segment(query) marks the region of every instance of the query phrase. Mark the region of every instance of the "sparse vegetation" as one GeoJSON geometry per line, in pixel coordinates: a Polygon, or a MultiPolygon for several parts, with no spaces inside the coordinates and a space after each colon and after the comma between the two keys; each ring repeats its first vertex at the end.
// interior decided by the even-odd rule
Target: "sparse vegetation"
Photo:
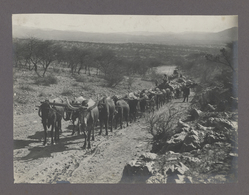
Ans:
{"type": "Polygon", "coordinates": [[[28,103],[29,102],[27,98],[19,96],[16,96],[18,97],[14,98],[14,102],[19,104],[24,105],[28,103]]]}
{"type": "Polygon", "coordinates": [[[35,91],[35,89],[34,89],[28,85],[21,85],[19,88],[19,89],[27,91],[35,91]]]}
{"type": "MultiPolygon", "coordinates": [[[[73,74],[76,78],[78,82],[85,82],[84,77],[80,76],[84,73],[86,75],[92,75],[94,69],[97,76],[102,76],[106,81],[107,86],[114,87],[122,81],[123,76],[139,75],[143,77],[150,70],[158,66],[165,65],[174,65],[176,61],[180,62],[183,57],[183,65],[187,65],[184,61],[186,56],[194,53],[194,51],[198,50],[202,53],[215,53],[216,48],[188,46],[162,45],[136,44],[117,44],[95,43],[68,42],[58,41],[48,41],[31,38],[29,39],[14,39],[14,66],[23,69],[35,72],[38,77],[44,77],[51,68],[54,74],[60,74],[61,72],[65,72],[65,74],[73,74]],[[68,70],[64,71],[66,67],[68,70]]],[[[150,79],[154,81],[157,75],[153,74],[150,79]]]]}
{"type": "Polygon", "coordinates": [[[93,87],[92,89],[91,85],[87,84],[83,84],[81,87],[83,90],[88,91],[93,91],[93,87]]]}
{"type": "Polygon", "coordinates": [[[33,84],[40,85],[48,86],[52,84],[57,84],[58,80],[57,80],[56,76],[52,75],[49,75],[45,77],[36,77],[34,82],[35,83],[33,84]]]}
{"type": "Polygon", "coordinates": [[[84,83],[85,81],[86,83],[86,79],[85,76],[81,75],[74,75],[75,81],[84,83]]]}
{"type": "MultiPolygon", "coordinates": [[[[19,82],[23,82],[22,86],[14,88],[18,95],[20,90],[29,91],[30,97],[29,99],[19,96],[14,97],[14,109],[22,113],[24,109],[26,113],[30,112],[30,107],[34,108],[34,104],[45,98],[47,99],[62,95],[70,98],[74,95],[76,96],[82,93],[88,98],[96,98],[95,93],[106,94],[116,94],[120,95],[127,94],[127,84],[130,91],[136,89],[150,88],[155,85],[154,81],[160,77],[155,71],[157,66],[162,65],[174,65],[178,66],[180,71],[184,72],[184,76],[198,82],[200,85],[196,93],[200,95],[207,86],[219,86],[218,90],[225,89],[232,89],[231,80],[233,71],[230,66],[225,64],[229,49],[221,50],[217,47],[208,47],[157,45],[131,44],[107,44],[93,43],[59,42],[53,41],[54,49],[58,49],[51,66],[33,57],[29,58],[25,53],[22,53],[20,49],[16,50],[15,67],[18,67],[17,73],[21,78],[15,79],[15,84],[19,82]],[[142,84],[135,83],[141,78],[145,78],[152,83],[142,80],[142,84]],[[30,87],[29,85],[31,78],[37,86],[30,87]],[[44,78],[39,71],[40,76],[38,76],[36,69],[44,71],[44,78]],[[33,74],[28,75],[26,70],[33,71],[33,74]],[[60,82],[57,79],[56,75],[60,75],[60,82]],[[129,80],[123,81],[126,77],[129,76],[129,80]],[[216,58],[217,54],[220,56],[218,60],[216,58]],[[209,54],[208,59],[206,59],[206,54],[209,54]],[[56,83],[58,85],[49,86],[56,83]],[[144,83],[148,84],[146,88],[144,83]]],[[[192,153],[188,152],[179,154],[183,160],[184,164],[192,170],[186,174],[190,174],[193,178],[198,174],[202,174],[202,178],[211,179],[206,175],[226,172],[232,167],[228,167],[230,160],[228,154],[234,147],[237,147],[237,132],[226,128],[219,130],[219,137],[225,137],[231,144],[217,143],[211,146],[207,146],[194,150],[192,153]],[[193,158],[199,157],[201,160],[196,163],[190,162],[186,160],[184,155],[193,158]]],[[[190,110],[180,110],[174,109],[179,105],[167,104],[168,105],[154,114],[148,115],[146,119],[148,128],[153,140],[153,146],[152,151],[160,153],[169,139],[177,133],[177,120],[190,110]]],[[[26,40],[19,40],[18,47],[22,48],[22,43],[26,40]]],[[[160,162],[163,166],[167,164],[167,160],[165,157],[164,162],[160,162]]],[[[231,95],[230,90],[227,96],[223,96],[226,98],[231,95]]],[[[205,121],[201,124],[206,125],[205,121]]]]}
{"type": "Polygon", "coordinates": [[[163,111],[160,111],[154,114],[150,114],[147,119],[148,127],[149,132],[152,134],[153,138],[154,146],[155,146],[157,151],[161,151],[160,150],[164,145],[167,140],[175,133],[175,128],[178,120],[182,113],[182,111],[176,109],[174,104],[170,104],[167,108],[163,108],[163,111]]]}
{"type": "Polygon", "coordinates": [[[78,85],[78,83],[73,83],[72,85],[73,87],[77,87],[78,85]]]}
{"type": "Polygon", "coordinates": [[[58,74],[62,71],[61,70],[60,68],[53,67],[53,72],[58,74]]]}
{"type": "Polygon", "coordinates": [[[38,96],[39,97],[46,97],[46,94],[44,92],[40,92],[38,96]]]}
{"type": "Polygon", "coordinates": [[[66,96],[70,96],[74,93],[69,89],[64,89],[62,93],[61,94],[61,95],[66,96]]]}

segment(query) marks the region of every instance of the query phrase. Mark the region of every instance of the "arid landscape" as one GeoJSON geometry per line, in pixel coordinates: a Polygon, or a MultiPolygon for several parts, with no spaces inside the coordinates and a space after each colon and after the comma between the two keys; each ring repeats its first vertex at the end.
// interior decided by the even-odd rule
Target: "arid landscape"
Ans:
{"type": "Polygon", "coordinates": [[[40,183],[44,184],[67,183],[77,184],[94,183],[144,183],[148,184],[185,183],[195,184],[238,183],[238,58],[237,53],[238,33],[237,16],[219,17],[196,17],[136,16],[128,17],[120,15],[115,17],[106,15],[100,18],[92,15],[13,15],[13,118],[14,126],[13,133],[14,149],[13,153],[14,183],[40,183]],[[100,135],[102,121],[109,121],[108,136],[104,129],[100,135]],[[43,129],[55,125],[55,131],[48,129],[48,135],[43,129]],[[122,21],[126,26],[111,25],[111,21],[118,24],[122,21]],[[110,122],[114,119],[113,131],[111,131],[110,122]],[[86,141],[87,135],[89,139],[92,132],[94,139],[86,141]],[[75,128],[72,122],[76,117],[75,128]],[[81,96],[80,102],[75,100],[81,96]],[[59,122],[62,118],[61,129],[59,122]],[[199,21],[210,21],[205,23],[199,21]]]}
{"type": "MultiPolygon", "coordinates": [[[[37,78],[36,73],[21,69],[14,69],[14,176],[14,183],[141,183],[223,183],[236,181],[237,164],[236,159],[237,144],[220,139],[210,141],[211,138],[205,138],[214,126],[209,129],[203,126],[206,122],[202,120],[191,120],[185,123],[181,122],[189,115],[196,98],[196,89],[191,89],[189,102],[182,103],[182,97],[174,99],[161,107],[153,114],[146,113],[145,117],[140,118],[123,129],[118,128],[106,135],[98,135],[99,127],[95,128],[95,141],[91,141],[92,149],[82,149],[84,140],[83,133],[72,135],[72,122],[62,120],[62,130],[59,143],[51,146],[49,133],[48,143],[43,147],[44,133],[37,107],[41,101],[58,97],[71,99],[81,95],[96,100],[97,94],[114,95],[124,95],[132,91],[155,88],[154,82],[147,81],[138,76],[134,78],[130,88],[127,80],[124,80],[112,89],[102,84],[106,82],[99,76],[94,74],[94,68],[91,75],[82,74],[83,82],[78,77],[71,75],[69,68],[62,68],[56,71],[51,68],[47,74],[56,75],[57,83],[46,86],[35,83],[37,78]],[[172,149],[166,148],[171,144],[167,144],[159,150],[155,149],[159,143],[150,129],[156,126],[151,125],[152,117],[169,112],[169,108],[177,111],[178,115],[172,122],[171,136],[177,140],[177,132],[184,127],[189,132],[196,133],[195,138],[203,146],[198,146],[199,150],[192,148],[190,152],[173,144],[172,149]],[[173,174],[173,178],[167,172],[170,168],[173,174]],[[217,143],[213,146],[207,143],[217,143]],[[215,151],[219,154],[218,160],[215,151]],[[138,171],[133,168],[140,167],[138,171]]],[[[233,131],[237,131],[236,113],[227,112],[225,118],[230,118],[226,123],[233,131]]],[[[167,72],[170,76],[173,72],[174,66],[159,67],[159,72],[167,72]]],[[[164,142],[170,143],[170,135],[164,142]]]]}

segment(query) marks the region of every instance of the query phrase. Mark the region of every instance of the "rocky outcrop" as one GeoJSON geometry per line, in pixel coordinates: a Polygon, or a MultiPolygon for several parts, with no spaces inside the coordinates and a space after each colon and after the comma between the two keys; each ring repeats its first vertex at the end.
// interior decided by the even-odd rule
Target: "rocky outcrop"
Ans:
{"type": "Polygon", "coordinates": [[[142,154],[137,160],[133,160],[128,163],[127,164],[124,168],[122,178],[120,182],[123,183],[144,183],[147,179],[153,175],[153,166],[154,162],[156,159],[157,155],[153,153],[144,153],[146,154],[142,154]]]}
{"type": "Polygon", "coordinates": [[[172,151],[177,152],[181,149],[183,142],[188,134],[187,132],[183,131],[182,132],[177,134],[173,135],[169,141],[167,141],[165,147],[166,145],[166,151],[172,151]]]}
{"type": "Polygon", "coordinates": [[[190,151],[199,149],[201,145],[201,140],[199,136],[199,133],[195,130],[191,130],[185,138],[183,142],[183,144],[181,148],[181,152],[188,152],[190,151]]]}
{"type": "Polygon", "coordinates": [[[161,171],[161,173],[158,173],[158,172],[150,177],[150,178],[146,180],[146,183],[193,183],[192,177],[186,175],[189,171],[189,168],[181,162],[178,162],[176,161],[172,164],[165,164],[165,165],[161,171]]]}

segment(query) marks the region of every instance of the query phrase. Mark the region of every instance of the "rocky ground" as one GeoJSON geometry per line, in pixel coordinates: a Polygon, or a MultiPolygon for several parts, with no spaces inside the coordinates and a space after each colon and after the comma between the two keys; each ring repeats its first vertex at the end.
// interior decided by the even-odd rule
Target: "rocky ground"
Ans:
{"type": "MultiPolygon", "coordinates": [[[[98,135],[99,129],[95,129],[95,141],[91,142],[93,147],[87,151],[82,149],[84,139],[82,135],[71,135],[72,131],[72,126],[71,122],[62,121],[62,132],[60,136],[60,143],[55,145],[50,145],[50,136],[48,139],[48,143],[45,147],[42,144],[44,134],[40,118],[38,115],[36,106],[45,99],[51,99],[57,96],[71,98],[84,93],[86,97],[95,97],[97,93],[110,95],[127,93],[126,87],[113,89],[103,87],[103,82],[95,76],[85,76],[85,82],[76,82],[74,77],[69,77],[65,75],[56,76],[59,83],[48,86],[38,85],[34,84],[35,75],[30,72],[24,71],[16,71],[14,77],[14,168],[14,175],[15,183],[55,183],[59,182],[82,183],[118,183],[121,179],[123,170],[126,163],[143,153],[151,151],[151,136],[146,128],[146,123],[144,118],[124,129],[119,129],[110,132],[108,136],[102,135],[98,135]],[[62,93],[66,91],[71,93],[65,95],[62,93]],[[95,81],[94,86],[89,82],[95,81]]],[[[132,90],[136,90],[140,87],[148,88],[153,86],[148,82],[137,79],[132,90]]]]}
{"type": "MultiPolygon", "coordinates": [[[[225,138],[226,134],[219,132],[223,124],[231,133],[237,131],[236,119],[232,120],[229,112],[222,121],[217,121],[213,115],[214,120],[209,121],[200,117],[189,120],[186,119],[188,109],[194,93],[192,93],[189,103],[182,103],[180,99],[173,100],[174,109],[182,111],[173,136],[159,150],[155,149],[156,142],[149,131],[148,116],[141,118],[136,122],[123,129],[116,129],[107,136],[103,135],[98,135],[99,129],[95,129],[95,139],[92,143],[92,149],[83,150],[83,135],[72,135],[72,126],[70,122],[63,121],[60,142],[54,145],[50,145],[50,137],[46,146],[42,146],[43,136],[43,130],[36,106],[40,101],[58,96],[71,98],[82,93],[87,97],[95,97],[97,93],[112,95],[127,93],[127,88],[118,87],[114,89],[106,88],[101,79],[93,76],[87,76],[83,82],[76,82],[74,77],[69,77],[62,74],[57,76],[58,84],[48,86],[34,85],[34,76],[28,72],[17,71],[14,76],[14,175],[15,183],[109,183],[135,183],[139,182],[154,183],[223,183],[236,181],[237,161],[237,145],[225,138]],[[96,85],[90,85],[94,81],[96,85]]],[[[131,90],[153,87],[150,83],[137,78],[131,90]]],[[[161,113],[168,109],[168,103],[157,112],[161,113]]]]}

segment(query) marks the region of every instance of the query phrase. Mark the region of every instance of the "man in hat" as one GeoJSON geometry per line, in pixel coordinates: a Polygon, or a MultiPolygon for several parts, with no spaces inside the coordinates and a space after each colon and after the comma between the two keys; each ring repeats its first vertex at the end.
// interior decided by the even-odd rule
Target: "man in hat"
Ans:
{"type": "Polygon", "coordinates": [[[164,75],[163,82],[165,85],[168,81],[168,77],[165,73],[164,75]]]}
{"type": "Polygon", "coordinates": [[[184,86],[182,90],[183,92],[183,99],[184,97],[183,102],[185,102],[185,99],[187,103],[188,101],[188,97],[190,94],[190,89],[189,85],[185,85],[187,86],[184,86]]]}

